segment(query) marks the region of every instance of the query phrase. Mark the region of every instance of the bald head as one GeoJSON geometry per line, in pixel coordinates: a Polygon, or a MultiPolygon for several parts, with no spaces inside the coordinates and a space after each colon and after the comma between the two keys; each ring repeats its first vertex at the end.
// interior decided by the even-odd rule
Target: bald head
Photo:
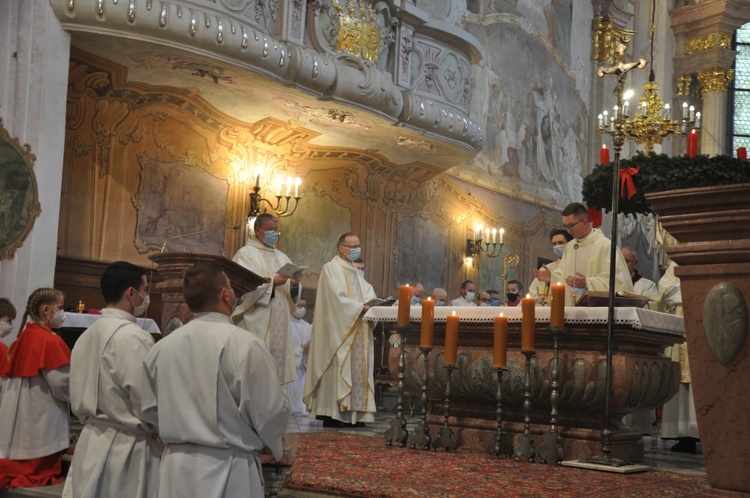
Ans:
{"type": "Polygon", "coordinates": [[[622,246],[621,250],[623,257],[627,265],[629,272],[632,274],[636,267],[638,262],[635,252],[631,247],[627,246],[622,246]]]}

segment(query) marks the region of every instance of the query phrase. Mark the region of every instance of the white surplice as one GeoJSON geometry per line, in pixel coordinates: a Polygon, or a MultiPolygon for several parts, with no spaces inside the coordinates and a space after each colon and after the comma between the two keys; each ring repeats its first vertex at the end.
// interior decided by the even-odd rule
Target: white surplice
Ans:
{"type": "MultiPolygon", "coordinates": [[[[586,276],[586,289],[577,289],[578,298],[587,290],[601,292],[609,291],[610,265],[610,253],[611,249],[610,240],[604,236],[600,229],[595,228],[585,237],[581,239],[573,239],[566,244],[562,258],[551,274],[551,283],[565,282],[566,277],[580,273],[586,276]]],[[[623,256],[619,249],[615,249],[616,260],[615,291],[633,292],[632,280],[623,256]]],[[[566,306],[573,306],[575,302],[573,295],[572,288],[568,287],[566,293],[566,306]]]]}
{"type": "Polygon", "coordinates": [[[376,411],[373,380],[374,358],[374,344],[369,322],[362,322],[363,304],[377,297],[374,290],[353,264],[339,256],[335,257],[323,266],[316,295],[315,309],[304,392],[304,401],[308,408],[310,417],[325,416],[347,423],[372,422],[376,411]]]}
{"type": "MultiPolygon", "coordinates": [[[[233,318],[238,325],[253,333],[265,342],[277,365],[279,377],[283,384],[296,380],[296,371],[291,326],[291,311],[300,294],[293,298],[291,280],[289,280],[283,285],[274,287],[272,282],[258,287],[257,289],[242,296],[242,301],[233,314],[233,318]]],[[[262,277],[273,278],[279,268],[291,261],[284,253],[275,248],[268,246],[252,237],[234,256],[233,261],[262,277]]]]}
{"type": "Polygon", "coordinates": [[[161,439],[166,445],[160,470],[159,497],[263,497],[263,483],[259,451],[268,446],[277,460],[283,456],[282,437],[289,415],[289,403],[279,381],[274,360],[261,340],[233,324],[228,316],[213,312],[195,314],[192,320],[157,343],[144,360],[142,418],[158,426],[161,439]]]}
{"type": "Polygon", "coordinates": [[[309,345],[311,339],[312,327],[308,322],[293,317],[291,323],[295,349],[295,357],[297,376],[297,380],[287,385],[288,394],[290,402],[292,415],[307,415],[307,410],[303,400],[304,385],[307,366],[308,354],[304,351],[305,347],[309,345]]]}
{"type": "Polygon", "coordinates": [[[63,497],[77,497],[126,496],[131,498],[156,497],[160,459],[155,428],[141,419],[142,362],[154,343],[152,336],[139,327],[133,315],[119,309],[105,308],[100,319],[85,331],[77,341],[72,351],[70,378],[71,409],[84,426],[78,441],[63,493],[63,497]]]}

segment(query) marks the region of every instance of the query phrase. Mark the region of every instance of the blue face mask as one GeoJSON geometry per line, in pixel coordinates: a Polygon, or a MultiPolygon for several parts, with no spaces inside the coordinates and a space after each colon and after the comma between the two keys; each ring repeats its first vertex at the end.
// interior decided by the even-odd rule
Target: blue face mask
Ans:
{"type": "Polygon", "coordinates": [[[264,232],[264,237],[263,242],[267,245],[273,247],[278,242],[279,232],[275,230],[269,230],[264,232]]]}
{"type": "Polygon", "coordinates": [[[563,254],[565,247],[565,245],[556,245],[558,246],[553,246],[552,249],[555,255],[559,258],[561,258],[563,254]]]}
{"type": "Polygon", "coordinates": [[[435,306],[443,306],[445,305],[444,301],[440,300],[438,300],[435,302],[435,306]]]}
{"type": "Polygon", "coordinates": [[[417,297],[412,297],[411,300],[411,304],[412,306],[416,306],[421,304],[421,298],[417,297]]]}
{"type": "Polygon", "coordinates": [[[361,248],[357,247],[358,248],[351,248],[350,252],[347,256],[348,260],[353,262],[357,260],[361,257],[361,248]]]}
{"type": "Polygon", "coordinates": [[[499,300],[491,300],[490,305],[493,306],[499,306],[499,300]]]}

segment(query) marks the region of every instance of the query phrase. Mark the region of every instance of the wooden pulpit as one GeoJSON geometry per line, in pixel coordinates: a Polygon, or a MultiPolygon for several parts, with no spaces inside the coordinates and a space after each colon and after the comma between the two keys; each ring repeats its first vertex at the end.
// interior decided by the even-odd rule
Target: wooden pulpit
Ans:
{"type": "Polygon", "coordinates": [[[264,278],[228,259],[220,255],[200,253],[174,252],[162,252],[148,257],[158,265],[157,273],[164,279],[156,285],[156,289],[160,291],[162,296],[162,317],[160,326],[163,336],[186,323],[192,318],[192,313],[185,302],[183,292],[183,280],[185,271],[196,263],[213,262],[220,264],[230,281],[235,293],[238,297],[257,288],[258,286],[267,282],[264,278]]]}

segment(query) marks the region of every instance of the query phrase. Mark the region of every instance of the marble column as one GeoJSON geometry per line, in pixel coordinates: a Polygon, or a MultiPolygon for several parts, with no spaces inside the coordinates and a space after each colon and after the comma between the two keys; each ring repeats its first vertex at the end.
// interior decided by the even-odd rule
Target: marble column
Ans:
{"type": "Polygon", "coordinates": [[[733,78],[734,70],[716,67],[705,71],[698,71],[698,80],[700,84],[703,97],[703,104],[702,125],[700,141],[700,153],[710,155],[731,154],[731,144],[727,144],[726,130],[727,122],[727,94],[728,86],[733,78]]]}

